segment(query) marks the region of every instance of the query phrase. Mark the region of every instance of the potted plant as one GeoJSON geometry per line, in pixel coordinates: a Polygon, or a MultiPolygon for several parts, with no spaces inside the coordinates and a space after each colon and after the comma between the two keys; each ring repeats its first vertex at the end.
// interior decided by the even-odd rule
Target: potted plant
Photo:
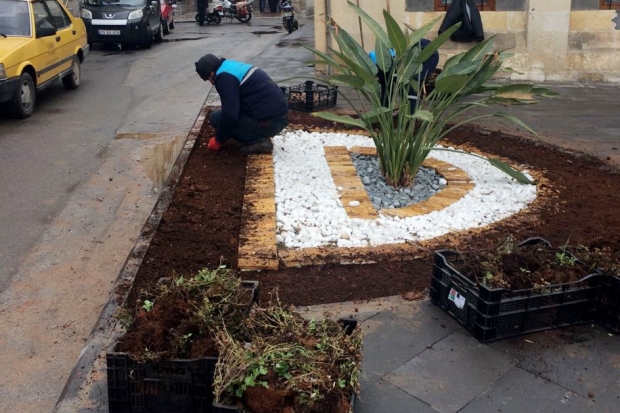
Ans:
{"type": "MultiPolygon", "coordinates": [[[[308,46],[304,46],[318,56],[318,63],[329,65],[334,73],[324,80],[333,86],[345,86],[358,94],[362,103],[355,104],[339,89],[342,97],[350,103],[356,113],[356,117],[328,112],[315,112],[314,116],[364,129],[374,141],[383,175],[389,184],[396,187],[409,186],[423,162],[441,139],[455,129],[470,122],[490,117],[500,117],[513,122],[535,135],[534,131],[514,116],[501,112],[468,117],[470,111],[481,106],[537,103],[536,97],[557,95],[552,91],[529,84],[494,85],[488,82],[502,66],[507,54],[493,49],[494,37],[489,38],[466,51],[448,59],[434,81],[432,90],[412,110],[408,102],[409,88],[414,88],[418,95],[425,95],[422,80],[411,80],[420,72],[422,65],[459,28],[460,23],[445,31],[422,49],[419,42],[435,26],[439,19],[431,22],[418,29],[405,25],[410,32],[403,31],[398,23],[387,11],[383,11],[386,30],[363,10],[349,1],[349,5],[375,36],[375,64],[361,45],[335,21],[329,21],[329,29],[338,46],[338,50],[330,47],[328,54],[308,46]],[[387,82],[384,95],[377,76],[379,68],[391,82],[387,82]]],[[[497,158],[488,158],[488,162],[522,183],[533,183],[531,179],[497,158]]]]}
{"type": "Polygon", "coordinates": [[[432,302],[444,309],[468,329],[479,340],[486,341],[564,326],[595,321],[601,294],[601,276],[566,250],[553,248],[550,243],[541,238],[530,238],[518,244],[508,237],[501,246],[490,250],[472,250],[465,252],[443,250],[435,251],[430,295],[432,302]]]}
{"type": "Polygon", "coordinates": [[[220,326],[225,325],[232,336],[239,333],[242,322],[252,305],[258,301],[258,283],[253,281],[243,281],[233,272],[223,267],[213,270],[202,270],[192,277],[163,280],[151,291],[143,291],[139,298],[135,309],[123,308],[117,316],[127,330],[106,355],[109,408],[110,412],[207,412],[212,410],[213,396],[212,379],[218,355],[214,337],[220,326]]]}
{"type": "Polygon", "coordinates": [[[213,413],[265,413],[277,411],[303,413],[319,412],[332,413],[347,413],[352,410],[355,393],[359,390],[358,376],[361,368],[362,333],[355,320],[305,320],[291,308],[284,306],[277,300],[266,308],[255,308],[244,322],[244,334],[234,337],[225,329],[219,331],[216,338],[220,356],[216,369],[214,384],[215,401],[213,413]]]}

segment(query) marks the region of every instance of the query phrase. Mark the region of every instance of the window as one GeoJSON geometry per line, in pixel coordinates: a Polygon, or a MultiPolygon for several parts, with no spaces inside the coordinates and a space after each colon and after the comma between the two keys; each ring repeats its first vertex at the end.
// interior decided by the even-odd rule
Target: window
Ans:
{"type": "Polygon", "coordinates": [[[45,2],[49,9],[52,16],[54,20],[55,24],[57,30],[68,27],[71,23],[71,21],[62,8],[58,4],[55,0],[46,0],[45,2]]]}
{"type": "Polygon", "coordinates": [[[600,0],[600,10],[616,9],[620,9],[620,0],[600,0]]]}
{"type": "MultiPolygon", "coordinates": [[[[475,4],[479,11],[491,11],[495,10],[495,0],[473,0],[474,4],[475,4]]],[[[434,0],[435,11],[446,11],[452,4],[453,0],[434,0]]],[[[620,3],[620,0],[612,0],[616,1],[620,3]]],[[[605,1],[607,0],[600,0],[605,1]]]]}

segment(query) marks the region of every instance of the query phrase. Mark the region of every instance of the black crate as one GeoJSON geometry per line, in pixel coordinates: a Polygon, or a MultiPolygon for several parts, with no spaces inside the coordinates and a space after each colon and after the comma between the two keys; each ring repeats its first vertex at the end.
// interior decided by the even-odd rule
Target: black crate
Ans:
{"type": "Polygon", "coordinates": [[[312,81],[307,81],[303,84],[291,86],[285,86],[280,88],[284,94],[287,100],[289,109],[295,111],[310,112],[335,106],[337,102],[337,87],[328,86],[326,85],[316,84],[312,81]]]}
{"type": "MultiPolygon", "coordinates": [[[[139,363],[134,360],[126,353],[115,351],[116,346],[106,354],[107,368],[108,401],[110,413],[211,413],[213,409],[213,381],[217,357],[208,357],[193,359],[162,360],[157,362],[139,363]]],[[[241,285],[252,290],[252,297],[248,307],[248,312],[254,303],[258,303],[259,294],[257,281],[243,281],[241,285]]]]}
{"type": "Polygon", "coordinates": [[[620,278],[618,277],[607,275],[603,275],[601,282],[602,284],[602,291],[600,304],[598,321],[604,326],[616,334],[620,334],[620,278]]]}
{"type": "MultiPolygon", "coordinates": [[[[435,251],[430,295],[431,301],[445,310],[463,325],[479,340],[485,342],[532,332],[582,323],[595,322],[602,289],[601,284],[602,276],[598,273],[590,274],[575,282],[521,290],[492,289],[471,280],[455,269],[454,265],[462,263],[464,259],[463,254],[447,250],[435,251]]],[[[523,245],[543,242],[548,245],[548,241],[538,238],[532,238],[519,245],[523,245]]],[[[577,260],[577,265],[583,265],[585,275],[588,268],[577,260]]]]}
{"type": "Polygon", "coordinates": [[[209,357],[187,360],[182,359],[141,364],[131,359],[128,354],[111,352],[106,355],[107,365],[108,401],[110,413],[212,413],[213,395],[213,378],[218,357],[209,357]]]}
{"type": "MultiPolygon", "coordinates": [[[[247,413],[239,407],[235,406],[221,404],[217,403],[213,403],[213,409],[212,413],[247,413]]],[[[337,321],[341,324],[347,335],[351,335],[357,326],[358,323],[356,319],[350,318],[342,318],[337,321]]],[[[354,409],[354,405],[356,398],[356,394],[352,393],[350,400],[350,407],[349,412],[352,413],[354,409]]]]}

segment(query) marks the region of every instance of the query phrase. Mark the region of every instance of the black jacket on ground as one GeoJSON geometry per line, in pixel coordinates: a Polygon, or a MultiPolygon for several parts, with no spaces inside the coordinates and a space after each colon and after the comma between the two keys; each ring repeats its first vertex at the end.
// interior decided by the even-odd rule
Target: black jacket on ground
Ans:
{"type": "Polygon", "coordinates": [[[450,8],[447,10],[446,15],[437,34],[441,34],[455,24],[461,22],[461,27],[449,38],[454,42],[471,42],[475,41],[479,42],[484,40],[484,32],[480,13],[475,5],[474,0],[454,0],[450,8]]]}

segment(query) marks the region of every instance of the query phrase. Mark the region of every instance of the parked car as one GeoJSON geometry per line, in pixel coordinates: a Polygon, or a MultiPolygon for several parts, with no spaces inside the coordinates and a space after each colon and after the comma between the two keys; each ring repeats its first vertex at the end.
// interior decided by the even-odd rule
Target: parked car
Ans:
{"type": "Polygon", "coordinates": [[[162,40],[164,28],[162,23],[159,0],[84,0],[84,7],[81,15],[87,28],[89,44],[98,43],[113,43],[125,46],[139,46],[143,48],[150,48],[154,39],[158,42],[162,40]]]}
{"type": "Polygon", "coordinates": [[[0,0],[0,101],[15,118],[26,118],[33,114],[37,93],[60,78],[67,89],[77,89],[81,81],[81,65],[89,51],[85,26],[82,19],[74,17],[58,0],[0,0]]]}

